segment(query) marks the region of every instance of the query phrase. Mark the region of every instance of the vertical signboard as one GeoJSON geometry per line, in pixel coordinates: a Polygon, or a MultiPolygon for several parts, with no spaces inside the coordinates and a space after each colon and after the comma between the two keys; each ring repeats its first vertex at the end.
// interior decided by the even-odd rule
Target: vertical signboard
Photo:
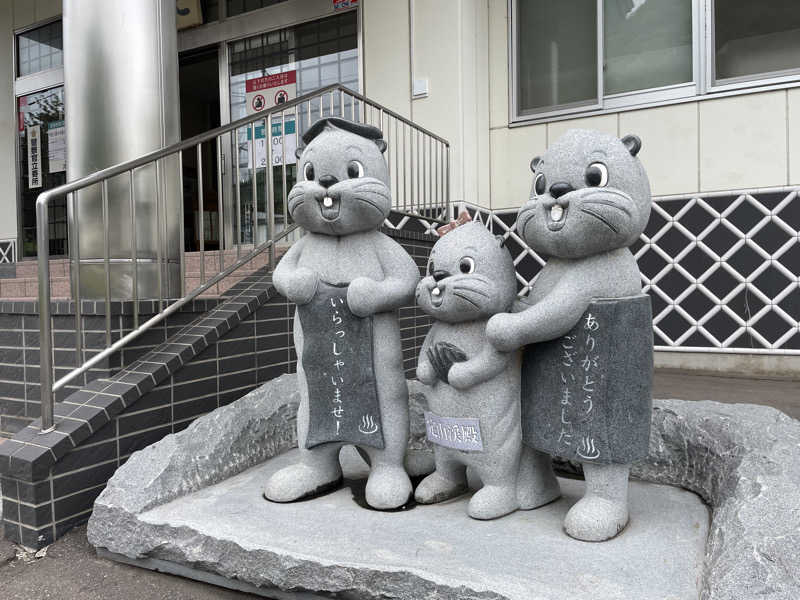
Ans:
{"type": "Polygon", "coordinates": [[[42,187],[41,160],[41,133],[39,124],[27,128],[28,168],[28,188],[31,189],[42,187]]]}
{"type": "Polygon", "coordinates": [[[48,173],[62,172],[66,170],[66,147],[65,126],[63,120],[50,122],[47,124],[48,168],[48,173]]]}

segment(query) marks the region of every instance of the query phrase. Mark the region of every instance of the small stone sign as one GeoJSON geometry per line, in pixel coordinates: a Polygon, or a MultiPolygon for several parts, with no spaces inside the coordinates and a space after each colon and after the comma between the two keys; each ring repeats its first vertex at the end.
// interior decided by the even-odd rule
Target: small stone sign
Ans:
{"type": "Polygon", "coordinates": [[[440,416],[428,411],[424,411],[427,440],[441,446],[466,451],[483,451],[483,446],[480,429],[479,420],[475,418],[453,418],[440,416]]]}
{"type": "Polygon", "coordinates": [[[347,305],[347,286],[335,286],[320,282],[317,293],[310,303],[297,307],[303,333],[302,365],[306,376],[309,398],[309,429],[306,441],[307,448],[330,442],[350,443],[384,449],[381,416],[373,364],[373,342],[372,317],[362,318],[355,316],[347,305]]]}
{"type": "Polygon", "coordinates": [[[565,459],[583,462],[628,464],[647,455],[652,404],[653,342],[651,305],[648,295],[627,298],[595,300],[568,334],[560,338],[526,347],[523,360],[522,381],[522,408],[523,440],[529,446],[565,459]]]}

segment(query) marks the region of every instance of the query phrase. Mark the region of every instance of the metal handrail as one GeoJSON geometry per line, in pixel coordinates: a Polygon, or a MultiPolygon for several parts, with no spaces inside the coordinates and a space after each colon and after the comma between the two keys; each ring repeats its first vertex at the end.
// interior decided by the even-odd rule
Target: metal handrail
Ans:
{"type": "MultiPolygon", "coordinates": [[[[128,161],[114,165],[39,194],[36,204],[37,232],[38,295],[40,318],[40,378],[43,432],[53,429],[54,393],[129,343],[264,251],[269,250],[269,265],[274,266],[276,241],[287,237],[298,229],[294,225],[275,235],[275,211],[276,191],[270,171],[274,166],[272,143],[267,144],[267,158],[264,167],[256,167],[255,125],[263,120],[267,139],[272,140],[272,124],[281,123],[283,220],[284,227],[288,225],[287,203],[286,136],[287,112],[298,128],[304,116],[309,126],[313,118],[327,115],[348,118],[345,108],[349,105],[350,119],[372,124],[376,121],[384,133],[390,187],[394,190],[395,209],[428,221],[448,220],[450,211],[450,145],[448,141],[393,111],[340,84],[333,84],[297,98],[128,161]],[[182,171],[182,151],[196,148],[199,170],[202,174],[202,143],[216,142],[218,188],[222,195],[222,137],[231,132],[237,140],[235,210],[236,262],[224,270],[223,251],[223,232],[220,233],[219,271],[210,281],[204,281],[206,268],[204,244],[202,194],[198,194],[200,204],[200,286],[164,308],[162,265],[161,247],[166,235],[159,226],[157,248],[159,313],[140,325],[138,317],[137,256],[135,211],[134,170],[147,165],[155,165],[156,209],[160,208],[164,170],[159,160],[177,155],[180,194],[183,198],[182,171]],[[50,294],[48,206],[53,198],[69,194],[73,205],[73,228],[70,237],[74,265],[72,280],[76,328],[76,355],[79,361],[82,354],[82,325],[80,287],[79,202],[78,191],[100,183],[104,235],[103,265],[105,270],[106,348],[53,384],[50,294]],[[110,257],[108,227],[109,209],[108,180],[126,173],[129,180],[128,200],[131,213],[131,261],[133,265],[133,331],[111,344],[111,317],[110,257]],[[242,244],[239,143],[238,136],[241,129],[246,129],[254,144],[249,149],[253,174],[252,196],[253,224],[252,242],[255,248],[245,256],[240,256],[242,244]],[[258,203],[256,177],[257,168],[266,168],[264,188],[268,239],[258,246],[258,203]],[[338,94],[339,106],[335,115],[335,101],[338,94]],[[401,208],[397,203],[400,196],[404,199],[401,208]]],[[[180,248],[181,288],[185,283],[185,262],[182,242],[180,248]]],[[[223,226],[223,199],[219,197],[219,221],[223,226]]],[[[183,200],[180,205],[180,233],[183,238],[183,200]]]]}
{"type": "Polygon", "coordinates": [[[41,202],[47,204],[52,197],[66,194],[92,185],[187,149],[262,120],[267,116],[283,112],[334,91],[344,92],[360,101],[380,108],[384,113],[449,147],[448,141],[391,110],[340,84],[333,84],[279,105],[272,107],[222,126],[154,151],[137,158],[109,167],[43,192],[37,198],[37,210],[41,202]]]}
{"type": "Polygon", "coordinates": [[[84,373],[103,360],[122,348],[148,330],[176,312],[186,304],[266,250],[272,247],[280,240],[299,229],[296,224],[283,231],[273,239],[268,240],[237,261],[227,268],[196,288],[180,299],[167,306],[163,310],[104,350],[55,382],[52,386],[52,392],[57,391],[74,378],[84,373]]]}

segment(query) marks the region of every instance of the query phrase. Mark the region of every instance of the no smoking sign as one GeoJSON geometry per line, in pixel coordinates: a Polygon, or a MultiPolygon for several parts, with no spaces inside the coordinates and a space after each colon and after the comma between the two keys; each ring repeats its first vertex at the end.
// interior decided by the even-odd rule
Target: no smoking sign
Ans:
{"type": "Polygon", "coordinates": [[[259,112],[265,108],[265,97],[261,94],[257,94],[252,98],[251,103],[252,108],[254,112],[259,112]]]}
{"type": "Polygon", "coordinates": [[[246,94],[246,107],[248,114],[254,114],[272,107],[285,104],[293,100],[297,95],[297,74],[294,70],[256,77],[246,80],[245,90],[246,94]]]}

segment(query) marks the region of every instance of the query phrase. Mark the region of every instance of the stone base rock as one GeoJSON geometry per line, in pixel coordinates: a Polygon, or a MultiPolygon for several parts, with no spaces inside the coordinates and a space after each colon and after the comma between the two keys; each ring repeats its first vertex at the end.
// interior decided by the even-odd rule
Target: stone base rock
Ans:
{"type": "MultiPolygon", "coordinates": [[[[418,506],[405,512],[385,513],[362,508],[363,482],[351,482],[336,492],[308,501],[278,506],[262,500],[259,493],[268,474],[291,457],[285,453],[295,446],[296,383],[294,376],[283,376],[134,455],[119,469],[97,501],[88,529],[90,543],[127,561],[242,589],[256,589],[273,598],[414,599],[541,599],[573,597],[610,598],[686,598],[723,599],[800,597],[800,513],[796,497],[800,478],[800,423],[766,407],[655,400],[649,456],[633,469],[640,481],[631,483],[631,524],[618,538],[598,545],[569,539],[560,528],[564,513],[581,495],[583,482],[563,479],[564,499],[546,507],[487,522],[472,521],[465,515],[465,497],[435,506],[418,506]],[[676,485],[695,492],[712,506],[712,522],[706,537],[706,510],[692,493],[651,483],[676,485]]],[[[424,386],[409,381],[412,407],[411,461],[420,474],[432,465],[417,415],[424,406],[424,386]]],[[[353,452],[344,452],[349,477],[363,476],[363,465],[353,452]]]]}
{"type": "MultiPolygon", "coordinates": [[[[631,492],[632,523],[620,537],[603,546],[573,540],[562,532],[562,522],[568,508],[582,496],[583,481],[562,479],[564,498],[539,510],[517,513],[493,522],[475,521],[466,516],[467,495],[449,502],[391,513],[366,509],[363,498],[367,467],[356,453],[344,449],[342,459],[347,479],[342,489],[312,500],[287,504],[268,503],[261,498],[263,483],[272,472],[296,459],[296,449],[224,481],[137,515],[136,545],[146,544],[146,556],[162,560],[161,568],[193,577],[197,574],[181,571],[187,567],[262,587],[264,596],[281,598],[275,591],[297,590],[354,599],[454,600],[471,599],[562,599],[575,590],[586,589],[594,599],[633,598],[640,600],[697,598],[708,525],[708,510],[696,495],[673,487],[634,482],[631,492]]],[[[105,539],[115,553],[129,555],[127,534],[105,539]]],[[[92,525],[92,537],[96,543],[97,527],[92,525]]]]}

